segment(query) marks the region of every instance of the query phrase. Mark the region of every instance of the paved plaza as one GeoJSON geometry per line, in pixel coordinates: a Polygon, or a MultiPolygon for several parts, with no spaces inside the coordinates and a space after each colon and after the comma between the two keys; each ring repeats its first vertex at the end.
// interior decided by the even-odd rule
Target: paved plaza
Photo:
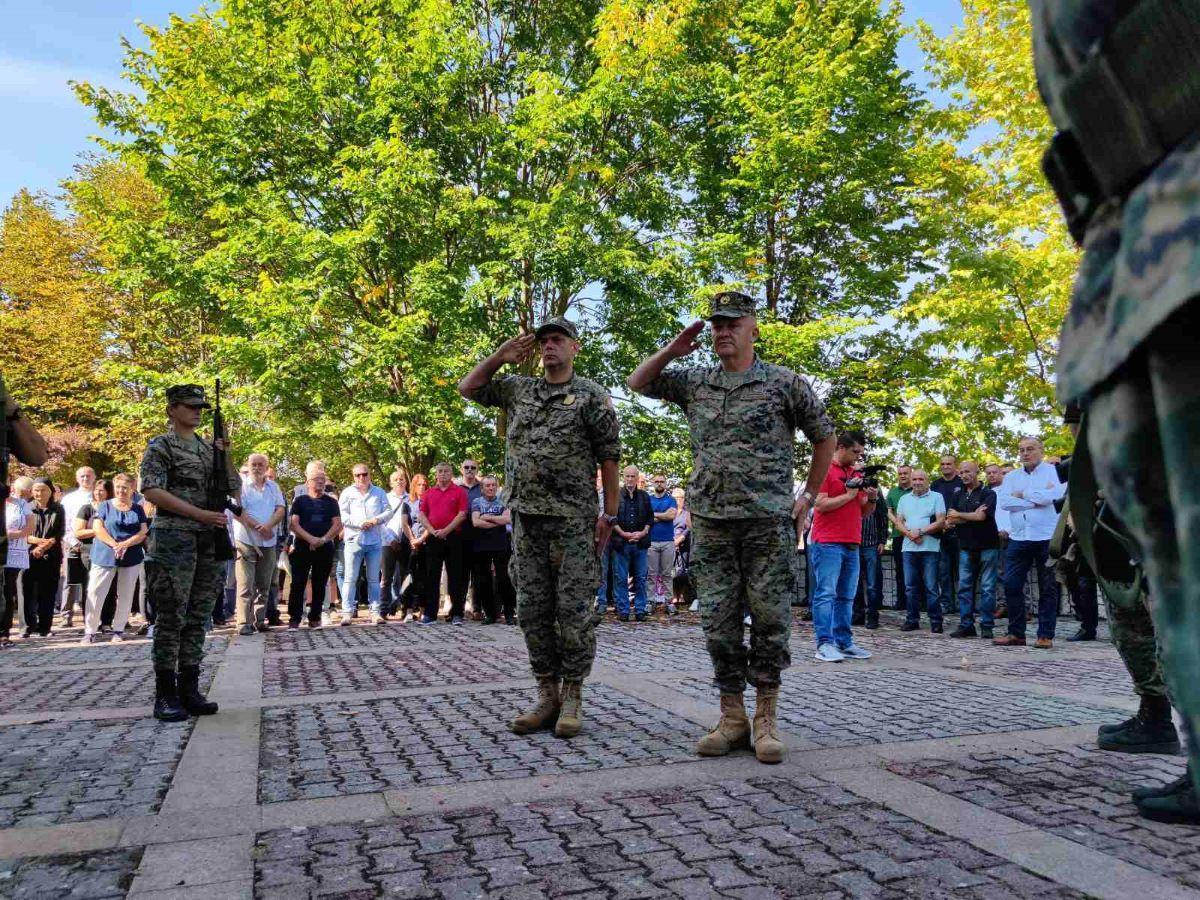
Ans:
{"type": "Polygon", "coordinates": [[[693,743],[715,720],[709,665],[696,617],[599,626],[596,668],[585,689],[585,730],[569,743],[545,733],[515,737],[504,723],[534,695],[520,631],[508,626],[357,626],[240,637],[214,632],[203,676],[223,711],[215,717],[168,725],[149,718],[153,687],[146,640],[81,647],[76,629],[0,653],[0,897],[297,898],[782,897],[1105,897],[1142,900],[1200,895],[1200,830],[1141,821],[1127,797],[1133,787],[1171,781],[1184,770],[1182,757],[1115,755],[1094,749],[1096,724],[1123,720],[1136,705],[1127,677],[1111,645],[1058,643],[1052,651],[994,649],[988,642],[897,631],[899,619],[887,612],[883,630],[857,633],[875,658],[832,665],[813,661],[811,627],[797,620],[778,716],[790,752],[782,766],[764,767],[748,751],[708,761],[694,756],[693,743]]]}

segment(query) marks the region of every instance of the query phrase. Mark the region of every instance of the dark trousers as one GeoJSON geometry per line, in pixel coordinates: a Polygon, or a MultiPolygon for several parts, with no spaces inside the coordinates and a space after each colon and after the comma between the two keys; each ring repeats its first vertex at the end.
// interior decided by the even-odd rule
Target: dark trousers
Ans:
{"type": "Polygon", "coordinates": [[[6,567],[4,571],[3,592],[0,600],[3,604],[0,614],[0,639],[7,639],[12,626],[18,600],[18,583],[24,570],[6,567]]]}
{"type": "Polygon", "coordinates": [[[1098,590],[1096,581],[1090,573],[1081,572],[1076,578],[1076,588],[1074,592],[1076,613],[1079,619],[1081,630],[1095,635],[1098,625],[1098,590]]]}
{"type": "Polygon", "coordinates": [[[409,573],[411,554],[411,547],[406,541],[398,545],[388,545],[383,548],[382,561],[381,609],[385,615],[394,614],[401,605],[401,589],[409,573]]]}
{"type": "Polygon", "coordinates": [[[299,623],[303,617],[304,609],[305,589],[311,578],[311,600],[308,619],[311,624],[319,624],[324,606],[327,585],[334,560],[334,545],[324,544],[315,551],[302,541],[297,542],[290,556],[291,582],[288,603],[289,623],[299,623]]]}
{"type": "Polygon", "coordinates": [[[411,577],[408,587],[401,590],[400,603],[400,611],[404,613],[410,611],[424,610],[426,593],[425,589],[427,565],[426,552],[426,544],[410,550],[409,563],[409,569],[411,577]]]}
{"type": "Polygon", "coordinates": [[[464,598],[470,593],[472,597],[472,609],[476,612],[482,612],[483,608],[479,594],[479,588],[474,578],[475,569],[474,554],[471,537],[460,536],[460,581],[464,598]]]}
{"type": "Polygon", "coordinates": [[[939,588],[943,613],[952,614],[956,611],[955,598],[957,594],[958,580],[959,544],[957,536],[943,534],[940,541],[939,562],[938,568],[939,588]]]}
{"type": "Polygon", "coordinates": [[[1041,638],[1054,639],[1059,601],[1059,589],[1053,570],[1046,565],[1050,541],[1023,541],[1010,539],[1006,549],[1005,566],[1005,589],[1008,608],[1009,634],[1024,638],[1026,630],[1026,601],[1024,588],[1031,567],[1035,568],[1038,585],[1038,623],[1037,636],[1041,638]]]}
{"type": "Polygon", "coordinates": [[[438,611],[440,582],[443,566],[446,571],[451,604],[450,617],[462,617],[464,611],[466,591],[462,576],[462,539],[460,533],[453,533],[444,539],[430,536],[425,549],[426,565],[425,615],[430,618],[436,618],[438,611]]]}
{"type": "Polygon", "coordinates": [[[32,558],[23,582],[26,629],[44,636],[50,633],[57,596],[59,576],[62,559],[60,555],[48,558],[32,558]]]}
{"type": "Polygon", "coordinates": [[[882,607],[882,557],[878,552],[877,545],[861,545],[860,550],[860,573],[854,601],[854,621],[858,621],[866,613],[870,613],[877,619],[879,611],[882,607]]]}
{"type": "Polygon", "coordinates": [[[902,535],[891,538],[891,551],[893,562],[893,568],[895,591],[895,609],[907,609],[906,586],[903,561],[903,545],[904,537],[902,535]]]}
{"type": "Polygon", "coordinates": [[[496,621],[501,611],[507,617],[511,617],[515,610],[516,595],[508,570],[512,550],[506,548],[502,550],[474,550],[472,554],[473,574],[476,601],[488,621],[496,621]]]}

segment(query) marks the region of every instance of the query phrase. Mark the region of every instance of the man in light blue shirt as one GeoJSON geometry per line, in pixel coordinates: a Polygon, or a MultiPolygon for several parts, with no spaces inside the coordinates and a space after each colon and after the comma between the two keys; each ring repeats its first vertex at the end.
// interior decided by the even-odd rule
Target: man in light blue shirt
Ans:
{"type": "Polygon", "coordinates": [[[930,490],[928,475],[924,470],[914,468],[909,476],[911,491],[900,498],[896,510],[896,525],[904,537],[902,548],[903,568],[907,605],[906,621],[901,631],[914,631],[920,629],[920,614],[922,594],[925,601],[932,633],[943,633],[943,611],[941,603],[941,583],[939,578],[940,540],[937,536],[944,527],[946,512],[945,500],[940,493],[930,490]]]}
{"type": "Polygon", "coordinates": [[[339,499],[344,538],[344,580],[342,590],[343,603],[341,625],[349,625],[356,609],[356,588],[360,566],[365,564],[371,622],[375,625],[385,624],[381,612],[380,597],[381,593],[380,572],[382,549],[382,524],[387,520],[389,512],[389,500],[383,489],[371,483],[370,470],[366,464],[359,463],[352,466],[353,483],[343,490],[339,499]]]}
{"type": "Polygon", "coordinates": [[[1033,437],[1024,437],[1019,443],[1020,466],[1005,476],[1002,492],[998,492],[998,508],[1008,512],[1009,538],[1005,553],[1005,588],[1008,610],[1009,634],[993,640],[996,646],[1025,646],[1026,619],[1024,586],[1031,567],[1036,567],[1038,586],[1038,630],[1034,648],[1050,650],[1055,633],[1059,601],[1059,588],[1052,569],[1047,566],[1050,541],[1057,525],[1058,513],[1053,504],[1064,496],[1066,485],[1060,482],[1056,468],[1045,462],[1042,441],[1033,437]]]}

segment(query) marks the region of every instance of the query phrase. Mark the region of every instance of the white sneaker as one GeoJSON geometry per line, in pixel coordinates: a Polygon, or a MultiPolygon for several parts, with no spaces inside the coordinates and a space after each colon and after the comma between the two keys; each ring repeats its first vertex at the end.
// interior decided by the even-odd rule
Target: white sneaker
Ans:
{"type": "Polygon", "coordinates": [[[743,624],[748,627],[752,625],[752,618],[750,615],[746,615],[743,620],[743,624]]]}
{"type": "Polygon", "coordinates": [[[841,653],[845,658],[852,659],[867,659],[871,658],[873,654],[869,651],[852,642],[848,647],[839,648],[841,653]]]}
{"type": "Polygon", "coordinates": [[[321,615],[321,625],[326,628],[332,624],[331,614],[327,611],[323,611],[321,615]]]}
{"type": "Polygon", "coordinates": [[[814,655],[815,660],[825,662],[840,662],[845,659],[845,655],[832,643],[825,643],[820,646],[814,655]]]}
{"type": "Polygon", "coordinates": [[[689,607],[689,611],[694,613],[699,611],[699,599],[695,599],[689,607]]]}

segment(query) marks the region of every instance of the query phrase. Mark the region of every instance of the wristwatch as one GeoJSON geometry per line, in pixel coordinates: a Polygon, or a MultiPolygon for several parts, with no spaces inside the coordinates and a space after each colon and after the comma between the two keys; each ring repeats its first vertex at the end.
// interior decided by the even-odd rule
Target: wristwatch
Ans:
{"type": "Polygon", "coordinates": [[[603,520],[608,524],[613,525],[617,520],[617,516],[604,513],[600,513],[599,518],[603,520]]]}
{"type": "Polygon", "coordinates": [[[811,492],[806,489],[802,492],[801,496],[810,504],[815,500],[814,496],[811,492]]]}

